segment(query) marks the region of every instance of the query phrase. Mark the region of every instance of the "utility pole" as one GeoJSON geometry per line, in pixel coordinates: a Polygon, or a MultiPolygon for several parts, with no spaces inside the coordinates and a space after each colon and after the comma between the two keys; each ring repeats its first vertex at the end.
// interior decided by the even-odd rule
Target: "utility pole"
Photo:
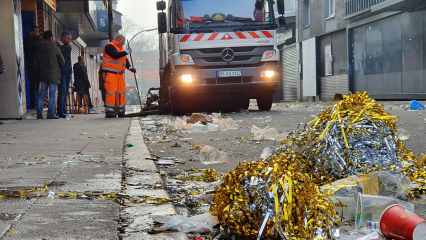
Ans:
{"type": "Polygon", "coordinates": [[[113,41],[113,15],[112,4],[112,0],[108,0],[108,13],[109,29],[109,40],[110,42],[113,41]]]}

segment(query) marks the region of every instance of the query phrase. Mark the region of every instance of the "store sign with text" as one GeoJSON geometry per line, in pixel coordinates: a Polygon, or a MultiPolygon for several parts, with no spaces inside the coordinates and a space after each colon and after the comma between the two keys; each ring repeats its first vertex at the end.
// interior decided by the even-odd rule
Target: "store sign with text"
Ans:
{"type": "Polygon", "coordinates": [[[55,12],[56,10],[56,6],[57,8],[56,4],[56,0],[44,0],[48,6],[49,5],[55,12]]]}

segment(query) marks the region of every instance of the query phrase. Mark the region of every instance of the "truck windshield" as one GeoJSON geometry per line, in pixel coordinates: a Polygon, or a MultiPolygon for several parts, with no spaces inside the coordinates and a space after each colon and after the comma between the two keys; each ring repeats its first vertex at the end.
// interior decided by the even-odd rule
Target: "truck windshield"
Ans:
{"type": "Polygon", "coordinates": [[[234,27],[243,30],[247,26],[257,25],[255,26],[273,24],[273,8],[270,2],[271,0],[178,0],[176,4],[176,28],[181,29],[199,29],[211,27],[234,27]]]}

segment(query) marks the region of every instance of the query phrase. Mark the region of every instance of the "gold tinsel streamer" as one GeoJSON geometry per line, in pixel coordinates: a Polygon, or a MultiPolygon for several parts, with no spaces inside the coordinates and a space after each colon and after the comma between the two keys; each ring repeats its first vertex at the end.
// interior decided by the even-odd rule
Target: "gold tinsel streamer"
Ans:
{"type": "Polygon", "coordinates": [[[305,130],[291,133],[288,140],[282,142],[282,146],[273,156],[268,159],[249,163],[245,162],[224,176],[221,184],[215,189],[216,193],[209,213],[217,216],[222,225],[250,238],[258,237],[259,233],[266,239],[280,238],[284,239],[326,237],[330,239],[337,218],[329,195],[323,194],[318,187],[352,173],[353,169],[366,173],[377,171],[392,170],[396,165],[383,170],[380,165],[359,166],[354,162],[354,158],[360,158],[360,153],[350,149],[348,145],[348,136],[355,137],[369,132],[353,126],[362,121],[368,120],[375,127],[385,124],[390,129],[395,145],[395,153],[400,166],[405,166],[399,169],[413,181],[423,187],[426,183],[426,155],[420,160],[396,137],[397,129],[395,123],[398,117],[392,116],[384,111],[384,107],[369,97],[367,92],[343,96],[343,100],[323,111],[315,119],[308,123],[305,130]],[[341,170],[336,175],[327,165],[330,157],[324,150],[327,146],[324,138],[329,138],[330,127],[339,124],[340,138],[344,141],[345,151],[339,155],[342,162],[341,170]],[[263,228],[262,225],[265,218],[265,211],[270,217],[263,228]],[[318,234],[318,229],[322,229],[324,233],[318,234]]]}
{"type": "Polygon", "coordinates": [[[183,179],[192,181],[196,181],[213,182],[219,180],[222,176],[222,175],[217,173],[215,169],[199,169],[192,167],[190,168],[192,169],[184,171],[184,175],[179,175],[175,177],[178,179],[183,179]]]}
{"type": "Polygon", "coordinates": [[[263,235],[269,238],[278,238],[280,235],[277,229],[281,229],[290,240],[296,237],[302,237],[308,239],[313,239],[315,231],[319,227],[325,227],[328,229],[334,228],[334,219],[338,219],[337,218],[327,195],[321,192],[316,184],[309,180],[310,176],[301,172],[298,166],[293,167],[291,162],[300,160],[297,155],[286,155],[287,158],[279,157],[274,158],[267,161],[261,161],[249,163],[245,162],[234,170],[230,171],[222,180],[222,184],[215,189],[216,193],[210,210],[211,214],[217,215],[222,225],[226,226],[247,237],[257,237],[261,224],[265,217],[260,210],[263,206],[259,204],[254,212],[248,209],[256,200],[256,187],[253,185],[253,193],[248,196],[240,183],[245,179],[250,178],[274,179],[275,184],[271,184],[270,188],[266,189],[266,193],[275,195],[273,212],[275,216],[272,221],[267,222],[263,235]],[[285,198],[281,205],[275,203],[285,195],[285,198]]]}

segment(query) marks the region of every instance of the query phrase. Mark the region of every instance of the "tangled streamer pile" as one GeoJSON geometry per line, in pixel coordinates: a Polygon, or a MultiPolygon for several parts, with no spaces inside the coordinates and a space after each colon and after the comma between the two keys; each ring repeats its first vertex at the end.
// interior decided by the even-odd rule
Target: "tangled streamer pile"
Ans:
{"type": "Polygon", "coordinates": [[[392,173],[403,173],[420,186],[426,186],[426,156],[420,159],[407,149],[398,137],[395,122],[399,118],[385,112],[383,106],[369,97],[368,92],[345,95],[342,100],[321,113],[302,130],[291,132],[280,148],[269,158],[250,163],[245,162],[224,176],[221,185],[216,188],[216,192],[210,212],[218,217],[222,225],[226,226],[247,237],[292,239],[296,237],[311,239],[315,237],[333,239],[338,233],[336,229],[338,222],[330,197],[319,190],[320,186],[357,173],[368,173],[376,171],[388,171],[392,173]]]}

